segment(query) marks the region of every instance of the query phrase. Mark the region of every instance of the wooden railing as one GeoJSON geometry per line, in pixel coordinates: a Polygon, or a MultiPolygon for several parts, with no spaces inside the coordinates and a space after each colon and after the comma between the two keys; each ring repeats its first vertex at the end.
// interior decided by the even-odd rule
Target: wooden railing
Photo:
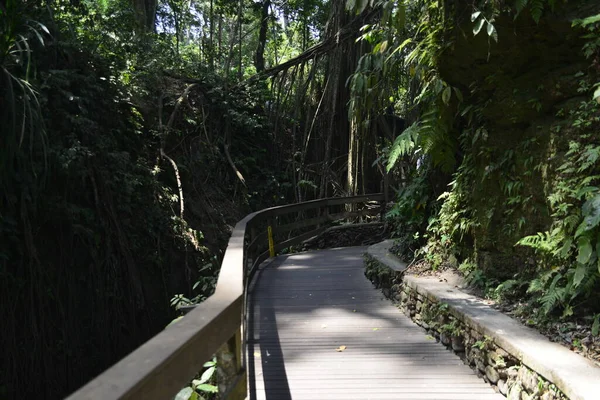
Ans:
{"type": "Polygon", "coordinates": [[[247,287],[257,267],[276,252],[302,242],[323,232],[332,221],[382,213],[384,196],[379,194],[350,197],[323,199],[265,209],[248,215],[236,224],[226,249],[214,294],[191,310],[181,320],[167,328],[73,394],[68,399],[76,400],[87,399],[145,399],[170,399],[200,371],[205,361],[219,354],[219,390],[223,399],[243,399],[247,397],[246,373],[244,367],[244,329],[247,287]]]}

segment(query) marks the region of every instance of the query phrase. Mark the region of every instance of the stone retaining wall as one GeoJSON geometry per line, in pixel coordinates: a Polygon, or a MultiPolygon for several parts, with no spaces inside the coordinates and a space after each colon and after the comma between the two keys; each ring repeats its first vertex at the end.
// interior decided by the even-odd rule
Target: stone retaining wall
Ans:
{"type": "Polygon", "coordinates": [[[403,281],[403,273],[391,269],[367,254],[365,258],[365,275],[377,287],[381,289],[385,297],[397,303],[399,308],[416,323],[426,330],[431,337],[451,349],[476,371],[478,375],[511,400],[555,400],[568,398],[557,387],[523,364],[515,357],[495,343],[494,339],[484,334],[463,321],[464,317],[446,304],[418,293],[416,289],[403,281]]]}

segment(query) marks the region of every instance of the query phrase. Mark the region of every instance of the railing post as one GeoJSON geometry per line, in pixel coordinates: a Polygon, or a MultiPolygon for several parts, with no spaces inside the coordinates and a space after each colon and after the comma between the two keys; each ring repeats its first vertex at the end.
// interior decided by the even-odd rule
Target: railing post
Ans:
{"type": "Polygon", "coordinates": [[[384,175],[382,183],[384,196],[380,203],[380,218],[381,222],[384,222],[386,210],[387,205],[389,201],[389,176],[387,172],[385,172],[384,175]]]}
{"type": "Polygon", "coordinates": [[[236,331],[236,334],[220,347],[216,354],[217,360],[217,381],[220,399],[243,400],[247,398],[246,387],[247,389],[247,376],[243,366],[242,357],[242,333],[241,328],[236,331]]]}
{"type": "Polygon", "coordinates": [[[270,257],[275,257],[275,253],[273,235],[273,231],[272,224],[273,226],[273,221],[272,219],[268,219],[268,230],[267,228],[268,235],[268,239],[269,253],[270,257]]]}

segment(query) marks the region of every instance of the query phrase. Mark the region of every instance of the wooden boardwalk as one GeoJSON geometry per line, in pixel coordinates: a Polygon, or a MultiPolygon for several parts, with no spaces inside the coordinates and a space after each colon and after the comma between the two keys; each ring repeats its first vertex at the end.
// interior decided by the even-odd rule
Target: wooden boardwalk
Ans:
{"type": "Polygon", "coordinates": [[[368,399],[497,400],[505,398],[496,393],[454,354],[428,336],[377,291],[364,276],[362,255],[366,248],[354,247],[319,251],[280,257],[258,273],[251,290],[249,305],[248,363],[250,399],[287,400],[291,399],[332,400],[368,399]]]}

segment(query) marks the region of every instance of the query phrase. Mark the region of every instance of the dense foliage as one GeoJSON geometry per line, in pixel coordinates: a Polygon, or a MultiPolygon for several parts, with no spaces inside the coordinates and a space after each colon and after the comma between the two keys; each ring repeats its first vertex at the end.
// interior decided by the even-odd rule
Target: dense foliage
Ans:
{"type": "Polygon", "coordinates": [[[369,56],[381,60],[374,64],[359,64],[351,84],[357,99],[351,106],[362,105],[352,114],[365,125],[370,123],[373,104],[391,105],[408,120],[410,127],[382,149],[382,158],[396,179],[398,200],[387,215],[395,224],[399,254],[409,259],[423,260],[435,268],[448,264],[456,267],[494,299],[518,298],[529,306],[524,308],[532,323],[544,322],[550,315],[584,317],[598,332],[598,292],[600,281],[598,230],[598,133],[600,114],[598,103],[598,7],[586,1],[565,4],[539,0],[510,2],[382,1],[383,17],[377,24],[366,26],[363,38],[373,46],[369,56]],[[371,77],[363,84],[365,74],[371,77]]]}

